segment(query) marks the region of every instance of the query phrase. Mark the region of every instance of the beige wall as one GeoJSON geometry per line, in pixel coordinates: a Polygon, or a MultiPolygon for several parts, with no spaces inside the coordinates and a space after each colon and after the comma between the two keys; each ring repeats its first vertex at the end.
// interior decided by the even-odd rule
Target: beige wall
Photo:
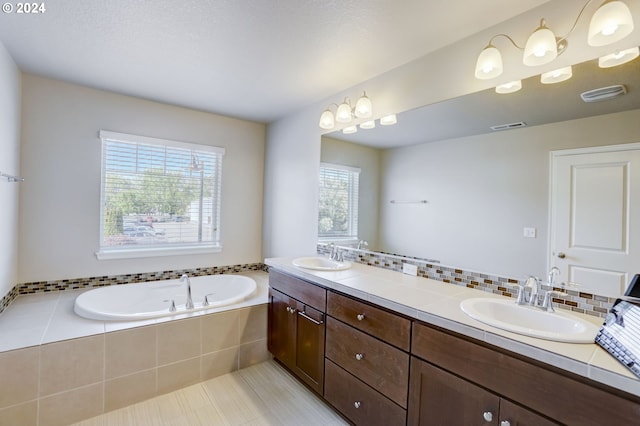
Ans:
{"type": "Polygon", "coordinates": [[[549,195],[549,153],[553,150],[640,142],[640,109],[621,113],[451,140],[447,140],[385,151],[382,160],[381,246],[386,251],[439,260],[445,265],[515,277],[525,277],[529,275],[546,276],[547,262],[549,195]],[[390,205],[385,201],[392,198],[427,199],[427,205],[390,205]],[[523,238],[523,227],[534,227],[538,230],[536,239],[523,238]]]}
{"type": "Polygon", "coordinates": [[[30,75],[23,75],[21,169],[28,183],[22,186],[20,205],[19,281],[23,282],[212,266],[262,262],[261,246],[265,125],[115,94],[30,75]],[[215,254],[98,261],[94,255],[99,245],[99,213],[101,162],[101,144],[97,133],[102,129],[113,131],[224,147],[226,151],[223,164],[221,231],[222,252],[215,254]]]}
{"type": "MultiPolygon", "coordinates": [[[[2,44],[0,44],[0,172],[12,175],[20,175],[20,105],[21,75],[16,65],[2,44]]],[[[10,291],[17,282],[18,276],[18,243],[19,193],[22,183],[10,183],[3,177],[0,181],[0,298],[10,291]]]]}

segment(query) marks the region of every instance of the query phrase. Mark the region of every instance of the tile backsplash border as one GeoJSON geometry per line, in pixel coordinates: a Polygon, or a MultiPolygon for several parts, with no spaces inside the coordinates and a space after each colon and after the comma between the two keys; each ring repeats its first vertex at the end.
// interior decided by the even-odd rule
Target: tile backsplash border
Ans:
{"type": "Polygon", "coordinates": [[[245,264],[186,269],[169,271],[151,272],[104,276],[45,281],[34,282],[18,284],[0,300],[0,314],[4,311],[17,296],[31,294],[89,288],[105,287],[106,286],[174,279],[178,279],[181,275],[186,274],[193,276],[215,275],[229,273],[237,273],[251,271],[263,271],[268,272],[267,266],[262,263],[255,263],[251,264],[245,264]]]}
{"type": "MultiPolygon", "coordinates": [[[[403,263],[407,263],[417,266],[419,276],[447,283],[466,287],[514,298],[516,297],[518,279],[466,270],[442,265],[435,261],[392,254],[362,250],[340,246],[340,250],[346,260],[370,266],[401,272],[403,263]]],[[[617,299],[569,289],[559,289],[569,294],[566,296],[553,298],[556,307],[567,310],[597,317],[604,318],[617,299]]],[[[329,251],[326,243],[318,243],[317,248],[317,254],[327,255],[329,251]]],[[[542,289],[549,290],[548,286],[542,285],[542,289]]]]}

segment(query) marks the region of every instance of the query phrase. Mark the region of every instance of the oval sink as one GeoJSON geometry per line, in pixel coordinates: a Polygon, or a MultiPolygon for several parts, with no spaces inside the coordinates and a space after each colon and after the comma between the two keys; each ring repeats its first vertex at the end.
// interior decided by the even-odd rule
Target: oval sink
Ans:
{"type": "Polygon", "coordinates": [[[489,325],[508,331],[528,336],[554,341],[576,343],[593,343],[599,327],[592,323],[569,313],[561,312],[547,312],[535,307],[516,305],[513,300],[506,300],[486,298],[474,298],[461,301],[460,306],[463,312],[472,318],[489,325]]]}
{"type": "Polygon", "coordinates": [[[308,269],[316,270],[329,271],[336,271],[349,269],[352,265],[351,262],[345,261],[340,262],[332,260],[326,257],[321,257],[305,257],[297,258],[292,261],[293,265],[296,266],[308,269]]]}

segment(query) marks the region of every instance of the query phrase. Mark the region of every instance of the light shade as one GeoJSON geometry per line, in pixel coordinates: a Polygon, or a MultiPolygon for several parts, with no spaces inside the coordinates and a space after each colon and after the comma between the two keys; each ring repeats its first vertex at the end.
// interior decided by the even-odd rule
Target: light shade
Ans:
{"type": "Polygon", "coordinates": [[[371,121],[367,121],[360,124],[360,128],[363,129],[371,129],[375,128],[375,121],[373,120],[369,120],[371,121]]]}
{"type": "Polygon", "coordinates": [[[542,20],[540,27],[528,38],[525,48],[523,58],[523,63],[528,66],[537,66],[549,63],[557,57],[557,42],[554,33],[544,25],[544,20],[542,20]]]}
{"type": "Polygon", "coordinates": [[[633,31],[634,27],[633,19],[630,11],[627,5],[623,2],[618,0],[612,1],[605,1],[593,15],[589,26],[588,35],[588,44],[591,46],[602,46],[610,44],[623,39],[633,31]]]}
{"type": "Polygon", "coordinates": [[[365,92],[362,97],[360,97],[356,103],[355,110],[355,116],[359,118],[368,118],[372,116],[372,104],[370,99],[366,96],[365,92]]]}
{"type": "Polygon", "coordinates": [[[335,124],[335,122],[333,114],[330,109],[326,109],[321,115],[319,123],[319,127],[323,129],[330,130],[334,128],[335,124]]]}
{"type": "Polygon", "coordinates": [[[552,84],[561,82],[570,79],[572,76],[572,67],[568,66],[560,69],[544,73],[541,76],[541,83],[546,84],[552,84]]]}
{"type": "Polygon", "coordinates": [[[344,123],[349,123],[352,119],[352,113],[350,105],[348,104],[346,100],[338,106],[335,119],[337,122],[344,123]]]}
{"type": "Polygon", "coordinates": [[[397,123],[397,119],[395,114],[391,114],[380,118],[380,124],[384,126],[385,125],[392,125],[397,123]]]}
{"type": "Polygon", "coordinates": [[[599,58],[598,62],[600,68],[607,68],[617,66],[631,61],[636,58],[640,55],[640,48],[637,47],[632,48],[616,52],[599,58]]]}
{"type": "Polygon", "coordinates": [[[349,134],[356,133],[357,131],[357,127],[355,126],[350,126],[343,129],[343,131],[344,134],[349,134]]]}
{"type": "Polygon", "coordinates": [[[490,44],[480,53],[480,54],[477,60],[475,71],[475,77],[479,79],[489,79],[494,78],[502,74],[503,70],[503,65],[501,53],[497,48],[490,44]]]}
{"type": "Polygon", "coordinates": [[[516,92],[522,89],[522,81],[520,80],[515,80],[517,81],[513,81],[499,85],[495,88],[496,93],[501,94],[507,94],[516,92]]]}

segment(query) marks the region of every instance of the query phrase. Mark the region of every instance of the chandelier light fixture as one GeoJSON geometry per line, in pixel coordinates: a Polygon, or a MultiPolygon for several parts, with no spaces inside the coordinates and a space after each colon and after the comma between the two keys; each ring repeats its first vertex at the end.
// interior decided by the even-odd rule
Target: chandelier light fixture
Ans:
{"type": "MultiPolygon", "coordinates": [[[[564,37],[558,37],[547,25],[545,19],[541,19],[539,26],[529,37],[524,47],[520,46],[508,34],[497,34],[492,37],[477,59],[475,70],[475,78],[484,80],[499,77],[503,72],[502,55],[493,42],[498,38],[505,38],[518,49],[523,51],[522,64],[529,66],[540,66],[550,63],[566,50],[568,43],[568,37],[573,32],[586,9],[594,0],[588,0],[580,11],[572,27],[564,37]]],[[[593,15],[589,25],[587,41],[588,45],[595,47],[608,45],[623,39],[633,32],[634,28],[633,18],[627,5],[621,0],[605,0],[598,8],[593,15]]],[[[638,56],[638,47],[613,53],[600,58],[599,63],[602,68],[620,65],[634,59],[638,56]]],[[[542,82],[546,84],[563,81],[571,77],[571,69],[564,69],[545,73],[541,78],[542,82]]],[[[513,93],[521,88],[514,81],[496,86],[496,93],[513,93]]]]}

